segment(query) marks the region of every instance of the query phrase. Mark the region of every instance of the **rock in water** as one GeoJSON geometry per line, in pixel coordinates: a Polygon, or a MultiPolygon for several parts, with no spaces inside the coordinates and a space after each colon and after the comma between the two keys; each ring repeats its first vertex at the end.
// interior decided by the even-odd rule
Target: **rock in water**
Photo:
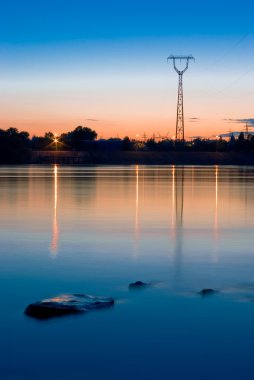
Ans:
{"type": "Polygon", "coordinates": [[[148,283],[145,283],[141,281],[137,281],[133,283],[131,283],[129,284],[129,288],[132,289],[137,289],[145,287],[149,285],[148,283]]]}
{"type": "Polygon", "coordinates": [[[202,289],[199,293],[200,294],[203,296],[213,295],[214,294],[218,292],[219,291],[209,288],[204,288],[206,289],[202,289]]]}
{"type": "Polygon", "coordinates": [[[108,307],[113,306],[114,302],[113,298],[105,297],[99,297],[83,294],[63,294],[53,298],[47,299],[33,303],[27,306],[25,310],[25,314],[32,317],[40,319],[44,319],[49,318],[71,314],[83,313],[88,311],[95,310],[108,307]]]}

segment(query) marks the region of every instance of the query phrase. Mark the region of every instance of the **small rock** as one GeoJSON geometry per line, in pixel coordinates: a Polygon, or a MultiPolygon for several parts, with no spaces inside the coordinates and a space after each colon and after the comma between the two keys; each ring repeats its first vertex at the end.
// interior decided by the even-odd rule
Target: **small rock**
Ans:
{"type": "Polygon", "coordinates": [[[26,315],[31,316],[38,319],[43,319],[66,315],[71,314],[83,313],[89,311],[108,307],[113,306],[114,302],[113,298],[103,297],[99,297],[83,294],[65,294],[33,303],[27,306],[27,307],[24,311],[26,315]]]}
{"type": "Polygon", "coordinates": [[[208,296],[216,293],[219,291],[209,288],[204,288],[206,289],[202,289],[199,293],[200,294],[203,296],[208,296]]]}
{"type": "Polygon", "coordinates": [[[145,287],[149,285],[148,283],[145,283],[141,281],[137,281],[133,283],[131,283],[129,284],[129,288],[132,289],[144,288],[145,287]]]}

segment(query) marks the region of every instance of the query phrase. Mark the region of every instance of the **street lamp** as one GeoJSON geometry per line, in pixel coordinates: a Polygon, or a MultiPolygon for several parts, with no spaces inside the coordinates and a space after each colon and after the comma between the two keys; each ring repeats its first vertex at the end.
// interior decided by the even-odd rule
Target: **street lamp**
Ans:
{"type": "Polygon", "coordinates": [[[57,150],[58,138],[58,136],[56,132],[54,135],[54,140],[53,141],[55,144],[55,150],[57,150]]]}

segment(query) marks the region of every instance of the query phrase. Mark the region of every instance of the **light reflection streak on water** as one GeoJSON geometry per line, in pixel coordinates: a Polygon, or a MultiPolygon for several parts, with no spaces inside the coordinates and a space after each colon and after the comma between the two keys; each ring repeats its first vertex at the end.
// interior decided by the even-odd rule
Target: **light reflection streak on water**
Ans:
{"type": "Polygon", "coordinates": [[[172,169],[172,226],[174,226],[174,216],[175,200],[175,167],[173,164],[172,169]]]}
{"type": "Polygon", "coordinates": [[[136,227],[138,224],[138,215],[139,199],[139,167],[137,164],[136,169],[136,227]]]}
{"type": "Polygon", "coordinates": [[[174,224],[175,232],[175,240],[174,257],[175,279],[176,283],[180,279],[182,262],[182,257],[183,227],[183,221],[184,199],[184,168],[177,168],[175,173],[174,184],[175,200],[174,198],[175,208],[175,226],[174,224]]]}
{"type": "Polygon", "coordinates": [[[193,202],[194,190],[194,170],[195,170],[193,166],[192,169],[191,174],[192,172],[191,179],[191,184],[192,196],[192,200],[193,202]]]}
{"type": "Polygon", "coordinates": [[[219,186],[218,182],[219,174],[219,169],[217,164],[215,167],[215,205],[214,224],[214,229],[213,227],[214,235],[214,251],[213,262],[218,262],[218,244],[219,234],[218,215],[218,194],[219,186]]]}
{"type": "Polygon", "coordinates": [[[138,258],[139,254],[139,241],[140,237],[139,222],[139,165],[136,165],[135,171],[136,173],[135,179],[136,181],[136,186],[135,188],[136,192],[135,211],[135,234],[134,253],[134,258],[138,258]]]}
{"type": "Polygon", "coordinates": [[[215,176],[216,192],[216,214],[217,216],[218,201],[218,167],[216,164],[215,171],[215,176]]]}
{"type": "Polygon", "coordinates": [[[50,249],[50,255],[52,258],[56,258],[58,252],[59,232],[58,223],[57,212],[58,192],[58,169],[56,164],[54,167],[54,209],[53,218],[52,237],[50,249]]]}

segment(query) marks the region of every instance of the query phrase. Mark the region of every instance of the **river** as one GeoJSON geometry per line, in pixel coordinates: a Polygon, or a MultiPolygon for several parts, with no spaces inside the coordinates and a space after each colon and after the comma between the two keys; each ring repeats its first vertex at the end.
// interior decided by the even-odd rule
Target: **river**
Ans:
{"type": "Polygon", "coordinates": [[[254,268],[254,167],[222,166],[100,166],[47,166],[0,166],[0,296],[1,301],[0,322],[0,379],[70,379],[107,380],[222,379],[254,379],[254,268]],[[113,297],[116,302],[112,309],[71,316],[40,321],[25,316],[23,311],[29,303],[63,293],[82,293],[113,297]],[[130,292],[128,284],[138,280],[150,283],[146,288],[130,292]],[[217,291],[206,298],[198,293],[206,287],[217,291]]]}

